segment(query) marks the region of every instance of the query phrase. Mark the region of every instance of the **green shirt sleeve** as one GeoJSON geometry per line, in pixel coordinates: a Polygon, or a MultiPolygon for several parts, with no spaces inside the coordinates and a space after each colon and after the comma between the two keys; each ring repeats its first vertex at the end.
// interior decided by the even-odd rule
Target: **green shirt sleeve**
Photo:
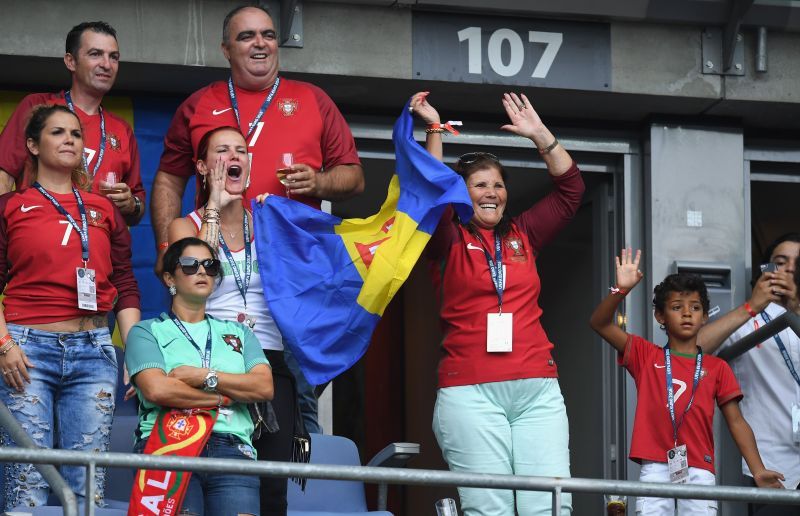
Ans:
{"type": "Polygon", "coordinates": [[[249,371],[258,364],[263,364],[270,365],[263,352],[257,338],[249,328],[244,327],[243,338],[243,356],[245,364],[245,371],[249,371]]]}
{"type": "Polygon", "coordinates": [[[166,366],[162,352],[156,338],[151,331],[150,325],[145,326],[143,323],[138,323],[131,328],[128,335],[125,353],[125,362],[130,376],[133,383],[135,383],[135,375],[143,370],[153,368],[164,370],[166,373],[166,366]]]}

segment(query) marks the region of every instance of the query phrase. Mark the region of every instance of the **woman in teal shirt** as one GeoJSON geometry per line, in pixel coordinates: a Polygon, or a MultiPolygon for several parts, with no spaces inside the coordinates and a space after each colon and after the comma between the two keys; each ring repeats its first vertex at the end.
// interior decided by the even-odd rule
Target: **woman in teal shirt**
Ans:
{"type": "MultiPolygon", "coordinates": [[[[207,243],[197,238],[185,238],[172,244],[163,257],[163,278],[173,297],[171,312],[135,325],[129,333],[126,354],[126,364],[139,399],[139,421],[135,451],[143,451],[160,410],[166,407],[180,409],[218,407],[219,415],[213,427],[211,436],[199,456],[255,460],[251,439],[253,425],[246,403],[273,398],[273,385],[270,367],[254,334],[243,324],[215,319],[205,313],[206,300],[213,291],[220,271],[220,263],[207,243]]],[[[259,477],[217,473],[194,473],[191,477],[182,507],[188,513],[217,515],[259,514],[259,477]]]]}

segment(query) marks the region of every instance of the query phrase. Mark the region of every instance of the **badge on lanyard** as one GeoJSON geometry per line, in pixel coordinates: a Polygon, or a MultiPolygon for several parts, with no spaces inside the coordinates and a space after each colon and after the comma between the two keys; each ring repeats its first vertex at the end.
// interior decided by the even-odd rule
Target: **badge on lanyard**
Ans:
{"type": "Polygon", "coordinates": [[[792,436],[794,444],[800,444],[800,407],[797,403],[793,403],[791,408],[792,420],[792,436]]]}
{"type": "Polygon", "coordinates": [[[685,444],[669,450],[667,454],[667,460],[670,479],[670,483],[687,483],[689,474],[688,469],[688,465],[687,448],[685,444]]]}
{"type": "Polygon", "coordinates": [[[64,216],[79,236],[81,244],[81,256],[84,267],[76,267],[77,298],[79,309],[97,311],[96,292],[96,270],[86,267],[90,257],[88,224],[84,202],[78,190],[72,186],[72,191],[77,203],[81,221],[80,226],[76,221],[57,200],[37,182],[33,182],[32,187],[38,190],[56,209],[60,214],[64,216]]]}
{"type": "Polygon", "coordinates": [[[77,267],[76,270],[78,301],[78,305],[79,309],[97,311],[96,288],[96,275],[94,269],[82,267],[77,267]]]}
{"type": "Polygon", "coordinates": [[[686,483],[689,478],[687,448],[685,444],[678,445],[678,431],[693,403],[694,397],[701,377],[703,356],[702,351],[698,346],[696,356],[691,395],[687,405],[679,420],[676,419],[674,406],[675,402],[672,384],[672,363],[669,344],[664,347],[665,363],[665,373],[667,396],[667,405],[673,429],[673,434],[675,447],[667,451],[667,462],[671,483],[686,483]]]}
{"type": "Polygon", "coordinates": [[[492,283],[495,289],[498,299],[498,313],[487,313],[487,352],[512,352],[513,314],[502,311],[502,304],[505,285],[506,269],[502,262],[502,248],[500,235],[495,231],[495,255],[493,260],[481,235],[476,233],[477,238],[481,244],[488,266],[492,283]]]}
{"type": "Polygon", "coordinates": [[[512,352],[512,344],[513,326],[511,313],[489,313],[487,316],[487,352],[512,352]]]}

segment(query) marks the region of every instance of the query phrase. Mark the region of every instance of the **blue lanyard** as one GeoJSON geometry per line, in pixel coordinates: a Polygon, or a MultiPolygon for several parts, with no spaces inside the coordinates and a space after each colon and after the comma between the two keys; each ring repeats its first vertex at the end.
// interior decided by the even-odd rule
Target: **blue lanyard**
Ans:
{"type": "MultiPolygon", "coordinates": [[[[249,124],[246,135],[246,139],[249,139],[255,128],[261,119],[271,103],[280,83],[280,78],[277,77],[271,90],[263,102],[261,107],[252,122],[249,124]]],[[[237,121],[237,125],[241,128],[241,123],[237,100],[232,78],[233,77],[229,77],[228,84],[228,90],[232,108],[237,121]]]]}
{"type": "Polygon", "coordinates": [[[219,232],[219,242],[228,261],[231,267],[237,287],[244,301],[245,310],[247,306],[246,295],[250,282],[252,269],[251,256],[251,249],[250,234],[247,211],[244,210],[243,233],[245,244],[245,269],[244,282],[242,279],[241,273],[235,261],[229,248],[225,242],[222,231],[219,232]]]}
{"type": "Polygon", "coordinates": [[[695,394],[700,378],[702,367],[702,350],[698,347],[698,353],[696,357],[696,361],[691,396],[687,405],[681,417],[680,421],[676,421],[674,405],[674,394],[672,386],[672,378],[671,355],[669,345],[664,347],[667,397],[668,408],[673,428],[673,432],[675,444],[677,448],[678,432],[679,428],[692,405],[695,394]]]}
{"type": "MultiPolygon", "coordinates": [[[[97,159],[95,166],[90,175],[90,179],[93,179],[100,167],[104,157],[106,141],[106,136],[105,121],[102,106],[99,107],[101,137],[97,159]]],[[[70,91],[66,91],[64,95],[66,103],[70,111],[77,114],[72,100],[70,91]]],[[[89,166],[85,154],[82,154],[82,159],[84,168],[88,174],[89,172],[89,166]]]]}
{"type": "Polygon", "coordinates": [[[500,235],[495,230],[494,234],[495,240],[495,259],[493,260],[480,233],[475,233],[482,246],[488,265],[492,281],[498,296],[499,311],[502,313],[502,304],[504,289],[504,276],[502,264],[502,248],[500,235]]]}
{"type": "MultiPolygon", "coordinates": [[[[786,348],[780,336],[777,332],[773,337],[777,344],[780,352],[789,370],[797,384],[800,385],[800,377],[797,372],[786,348]]],[[[768,325],[771,321],[771,318],[765,310],[761,312],[761,316],[768,325]]]]}
{"type": "Polygon", "coordinates": [[[77,189],[72,186],[72,191],[76,199],[81,219],[82,226],[79,226],[75,220],[52,195],[43,188],[37,181],[32,186],[38,190],[44,197],[48,199],[51,203],[68,221],[80,236],[82,252],[82,258],[85,267],[89,259],[89,243],[88,226],[85,207],[81,196],[77,189]]]}
{"type": "Polygon", "coordinates": [[[203,368],[209,368],[211,358],[212,336],[212,331],[210,321],[206,315],[205,319],[208,324],[208,332],[205,350],[205,353],[203,353],[186,328],[174,313],[175,312],[170,311],[169,316],[183,334],[195,348],[201,357],[203,368]]]}

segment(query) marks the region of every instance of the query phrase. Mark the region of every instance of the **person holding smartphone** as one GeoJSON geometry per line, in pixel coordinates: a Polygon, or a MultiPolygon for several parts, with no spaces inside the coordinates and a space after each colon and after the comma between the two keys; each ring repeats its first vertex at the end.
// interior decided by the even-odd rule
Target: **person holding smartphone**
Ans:
{"type": "MultiPolygon", "coordinates": [[[[784,486],[788,489],[798,489],[800,482],[800,432],[794,432],[800,422],[800,338],[789,327],[730,362],[745,396],[741,408],[746,420],[751,423],[766,468],[781,471],[785,475],[784,486]]],[[[762,261],[763,268],[754,267],[760,274],[755,283],[751,298],[741,306],[702,328],[697,341],[706,353],[731,345],[789,310],[798,310],[797,287],[794,280],[800,248],[800,232],[783,234],[767,248],[762,261]]],[[[750,515],[767,516],[797,514],[797,507],[750,504],[750,515]]],[[[752,473],[743,462],[743,472],[746,482],[753,486],[752,473]]]]}

